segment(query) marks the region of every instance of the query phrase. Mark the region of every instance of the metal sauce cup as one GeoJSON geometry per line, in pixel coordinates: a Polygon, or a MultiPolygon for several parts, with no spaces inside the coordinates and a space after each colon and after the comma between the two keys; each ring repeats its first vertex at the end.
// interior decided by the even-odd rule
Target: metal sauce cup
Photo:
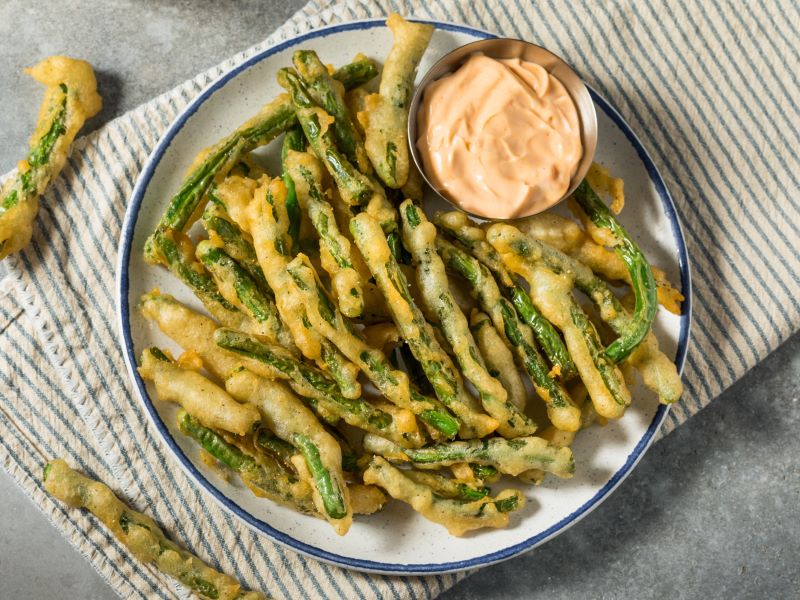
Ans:
{"type": "Polygon", "coordinates": [[[509,219],[469,213],[459,206],[434,185],[426,173],[417,145],[417,117],[420,104],[428,84],[454,72],[473,54],[482,54],[491,58],[500,59],[517,58],[540,65],[561,82],[576,106],[580,122],[583,153],[577,169],[565,194],[554,203],[526,214],[513,217],[515,219],[527,217],[542,212],[559,203],[571,195],[583,179],[591,166],[597,146],[597,118],[594,104],[585,83],[564,60],[542,47],[525,41],[507,38],[491,38],[470,43],[460,47],[441,58],[425,75],[415,91],[409,109],[408,136],[411,155],[416,166],[429,186],[446,202],[455,208],[482,220],[505,221],[509,219]]]}

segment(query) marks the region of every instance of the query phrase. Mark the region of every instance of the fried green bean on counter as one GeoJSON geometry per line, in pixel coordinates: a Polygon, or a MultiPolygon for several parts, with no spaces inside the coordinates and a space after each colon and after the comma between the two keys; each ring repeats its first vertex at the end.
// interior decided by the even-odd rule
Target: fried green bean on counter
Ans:
{"type": "Polygon", "coordinates": [[[32,237],[32,224],[38,212],[38,200],[52,181],[57,178],[67,160],[72,142],[85,121],[99,112],[103,102],[96,90],[96,78],[91,66],[87,62],[62,56],[51,56],[26,71],[38,82],[46,86],[45,95],[40,108],[37,125],[30,141],[30,149],[25,159],[20,162],[17,174],[9,178],[0,189],[0,260],[26,246],[32,237]]]}
{"type": "Polygon", "coordinates": [[[160,571],[176,579],[201,597],[211,600],[266,600],[266,596],[259,592],[242,590],[240,584],[233,578],[210,567],[198,558],[169,540],[154,520],[144,514],[129,508],[104,484],[83,475],[72,469],[62,459],[55,459],[45,466],[43,476],[44,488],[52,495],[71,507],[87,509],[96,517],[142,562],[154,564],[160,571]]]}

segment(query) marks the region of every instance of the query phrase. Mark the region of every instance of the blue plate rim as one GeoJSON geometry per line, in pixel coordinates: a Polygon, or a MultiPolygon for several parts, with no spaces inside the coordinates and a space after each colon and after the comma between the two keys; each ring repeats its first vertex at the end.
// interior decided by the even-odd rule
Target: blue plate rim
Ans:
{"type": "MultiPolygon", "coordinates": [[[[272,46],[258,53],[221,75],[207,86],[174,120],[149,156],[133,190],[124,220],[119,243],[116,284],[118,323],[125,363],[140,400],[151,422],[191,479],[210,494],[218,504],[252,528],[279,543],[310,557],[338,566],[373,573],[399,575],[425,575],[455,572],[486,566],[509,559],[542,544],[584,518],[621,484],[634,468],[652,442],[670,407],[660,404],[648,429],[626,459],[625,463],[595,495],[577,509],[544,531],[508,548],[467,560],[419,565],[373,561],[344,557],[299,541],[256,518],[223,494],[197,469],[172,436],[157,411],[136,368],[136,361],[130,328],[129,283],[128,267],[139,210],[150,181],[161,159],[175,136],[203,103],[235,76],[268,57],[301,42],[345,31],[369,29],[385,25],[385,19],[367,19],[328,26],[310,31],[272,46]]],[[[678,212],[664,181],[642,142],[615,108],[590,86],[592,99],[624,133],[637,152],[655,188],[671,227],[677,250],[682,292],[685,297],[682,307],[681,324],[675,363],[682,373],[689,344],[692,316],[692,288],[690,263],[678,212]]],[[[473,27],[435,20],[424,20],[440,29],[486,38],[499,36],[490,32],[473,27]]]]}

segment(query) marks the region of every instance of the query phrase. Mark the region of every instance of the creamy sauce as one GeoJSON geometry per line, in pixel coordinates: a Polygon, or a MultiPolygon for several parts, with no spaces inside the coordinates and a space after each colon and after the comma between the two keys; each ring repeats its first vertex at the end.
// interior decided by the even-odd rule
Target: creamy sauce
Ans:
{"type": "Polygon", "coordinates": [[[432,83],[426,88],[418,119],[420,133],[416,142],[427,173],[435,187],[460,207],[473,214],[496,218],[512,218],[534,214],[556,203],[568,190],[583,153],[577,107],[562,84],[540,65],[518,59],[495,59],[482,55],[474,55],[454,73],[432,83]]]}

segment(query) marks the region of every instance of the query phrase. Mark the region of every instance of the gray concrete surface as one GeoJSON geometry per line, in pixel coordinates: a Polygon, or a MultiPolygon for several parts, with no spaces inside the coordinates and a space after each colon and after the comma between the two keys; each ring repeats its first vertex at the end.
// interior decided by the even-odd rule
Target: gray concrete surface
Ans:
{"type": "MultiPolygon", "coordinates": [[[[441,597],[445,600],[546,598],[550,600],[573,598],[800,598],[800,512],[800,436],[800,336],[795,336],[705,411],[656,445],[606,503],[572,529],[535,551],[472,576],[441,597]]],[[[35,115],[40,90],[18,71],[45,55],[61,52],[88,59],[97,67],[106,108],[89,126],[96,127],[233,53],[261,40],[302,4],[301,0],[239,2],[132,0],[38,2],[0,1],[0,94],[4,109],[0,114],[0,172],[9,169],[21,155],[35,115]]],[[[90,566],[56,532],[4,473],[0,473],[0,598],[77,598],[97,600],[116,597],[90,566]]]]}

